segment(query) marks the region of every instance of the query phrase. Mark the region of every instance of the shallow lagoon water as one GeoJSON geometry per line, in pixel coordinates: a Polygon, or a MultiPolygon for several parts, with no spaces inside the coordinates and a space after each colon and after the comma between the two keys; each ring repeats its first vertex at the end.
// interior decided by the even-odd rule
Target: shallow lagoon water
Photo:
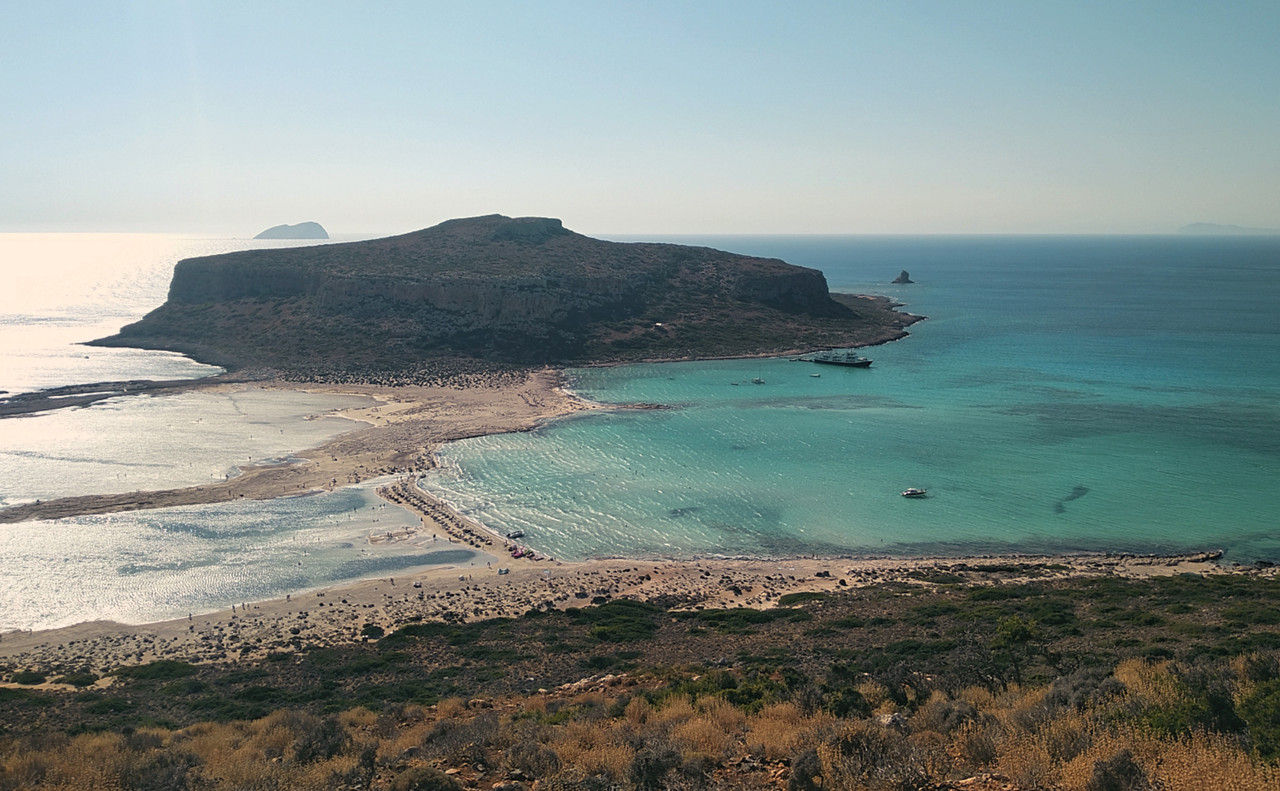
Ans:
{"type": "Polygon", "coordinates": [[[293,452],[314,447],[361,424],[333,415],[336,411],[374,403],[368,398],[289,392],[249,387],[158,396],[147,395],[109,399],[89,406],[0,420],[0,506],[56,497],[174,488],[219,482],[238,473],[238,466],[285,459],[293,452]]]}
{"type": "Polygon", "coordinates": [[[674,409],[586,415],[528,434],[474,439],[448,445],[426,487],[498,530],[524,529],[529,545],[559,557],[606,555],[907,554],[1069,551],[1153,552],[1225,548],[1230,559],[1280,558],[1280,408],[1280,239],[1093,238],[801,239],[738,237],[705,242],[823,269],[834,288],[893,296],[930,319],[912,328],[910,338],[866,351],[876,362],[869,370],[841,369],[779,359],[664,364],[573,371],[574,386],[587,397],[610,403],[663,403],[674,409]],[[898,492],[912,485],[929,489],[926,500],[904,500],[898,492]],[[886,282],[905,267],[918,283],[899,287],[886,282]]]}
{"type": "Polygon", "coordinates": [[[392,576],[407,569],[433,565],[468,565],[477,555],[470,548],[436,540],[419,530],[412,538],[402,538],[404,529],[420,526],[416,515],[378,499],[373,482],[328,493],[263,501],[225,503],[19,523],[0,529],[0,630],[55,627],[99,619],[141,623],[184,616],[374,576],[392,576]],[[398,540],[371,543],[368,536],[396,532],[398,540]]]}

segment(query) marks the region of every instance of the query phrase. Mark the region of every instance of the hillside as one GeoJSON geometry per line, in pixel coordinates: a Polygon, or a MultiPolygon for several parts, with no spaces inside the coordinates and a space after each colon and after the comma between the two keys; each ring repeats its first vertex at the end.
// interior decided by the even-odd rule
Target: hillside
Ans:
{"type": "MultiPolygon", "coordinates": [[[[1274,789],[1280,780],[1279,582],[1262,576],[1231,574],[1127,580],[1110,577],[1053,580],[1054,566],[964,565],[916,572],[910,579],[843,591],[784,595],[773,608],[690,609],[694,602],[644,602],[601,595],[572,608],[536,607],[521,617],[447,622],[416,620],[384,627],[353,614],[350,628],[365,640],[337,646],[313,643],[309,622],[327,601],[316,596],[263,660],[249,660],[253,645],[219,663],[193,664],[176,657],[128,666],[30,664],[8,667],[0,694],[0,788],[242,789],[246,788],[645,791],[672,789],[939,791],[1274,789]]],[[[217,642],[238,643],[233,634],[218,634],[217,642]]]]}
{"type": "Polygon", "coordinates": [[[362,242],[276,250],[257,250],[184,260],[177,264],[166,303],[140,321],[95,344],[173,350],[231,368],[266,367],[293,373],[423,370],[446,360],[513,366],[755,355],[824,347],[876,343],[900,337],[915,317],[894,312],[888,301],[830,294],[820,271],[711,249],[667,244],[624,244],[594,239],[566,230],[558,219],[491,216],[449,221],[411,234],[362,242]]]}

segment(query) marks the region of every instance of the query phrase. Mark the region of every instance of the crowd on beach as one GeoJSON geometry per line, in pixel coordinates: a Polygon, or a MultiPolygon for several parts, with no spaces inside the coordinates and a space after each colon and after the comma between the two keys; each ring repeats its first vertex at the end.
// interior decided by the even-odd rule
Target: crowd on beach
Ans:
{"type": "Polygon", "coordinates": [[[273,375],[281,380],[300,384],[351,385],[382,387],[435,387],[459,389],[474,388],[491,388],[517,385],[524,381],[528,373],[526,369],[500,367],[486,362],[460,358],[442,358],[428,367],[409,370],[405,369],[364,371],[315,366],[304,369],[292,369],[273,371],[273,375]]]}

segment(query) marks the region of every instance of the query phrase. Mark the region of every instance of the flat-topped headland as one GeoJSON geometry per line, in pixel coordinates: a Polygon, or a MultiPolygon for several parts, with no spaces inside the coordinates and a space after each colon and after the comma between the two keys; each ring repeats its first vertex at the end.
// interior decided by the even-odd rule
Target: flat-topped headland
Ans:
{"type": "Polygon", "coordinates": [[[571,232],[558,219],[495,215],[450,221],[410,234],[361,242],[274,250],[252,250],[179,261],[164,305],[96,345],[170,350],[231,369],[270,368],[292,380],[409,379],[437,369],[493,369],[782,354],[798,350],[867,345],[903,337],[916,317],[895,311],[888,300],[830,293],[822,272],[771,259],[674,244],[608,242],[571,232]]]}

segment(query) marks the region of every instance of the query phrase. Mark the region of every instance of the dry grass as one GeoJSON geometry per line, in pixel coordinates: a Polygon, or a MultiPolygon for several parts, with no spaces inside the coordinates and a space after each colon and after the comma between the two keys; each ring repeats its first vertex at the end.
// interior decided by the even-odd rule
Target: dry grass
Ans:
{"type": "Polygon", "coordinates": [[[790,758],[802,749],[813,746],[816,732],[834,722],[834,718],[824,714],[805,716],[797,705],[788,702],[773,704],[764,708],[758,713],[747,718],[745,744],[748,752],[771,761],[776,761],[790,758]]]}
{"type": "MultiPolygon", "coordinates": [[[[840,719],[790,701],[770,704],[751,714],[719,697],[655,696],[634,692],[619,701],[595,692],[568,698],[541,696],[473,707],[457,697],[428,710],[420,706],[393,707],[379,714],[358,708],[328,717],[284,709],[250,722],[206,723],[175,731],[158,730],[0,741],[0,789],[117,789],[190,787],[208,790],[386,788],[397,773],[413,767],[465,767],[469,787],[488,788],[499,773],[519,769],[527,779],[606,782],[622,789],[660,787],[739,787],[749,779],[735,768],[763,761],[773,763],[773,783],[785,784],[789,765],[803,774],[795,788],[848,788],[887,789],[929,787],[988,770],[1006,776],[1011,788],[1080,791],[1115,788],[1263,790],[1280,788],[1280,769],[1251,757],[1246,738],[1198,730],[1177,734],[1151,727],[1143,718],[1152,708],[1175,707],[1194,701],[1186,670],[1169,662],[1122,661],[1103,689],[1097,675],[1062,686],[1075,698],[1047,688],[932,690],[925,701],[898,709],[882,686],[866,682],[858,689],[879,708],[905,714],[887,727],[873,718],[840,719]],[[1094,697],[1076,693],[1104,689],[1094,697]]],[[[1270,658],[1254,656],[1221,665],[1230,695],[1238,701],[1268,677],[1270,658]]]]}

